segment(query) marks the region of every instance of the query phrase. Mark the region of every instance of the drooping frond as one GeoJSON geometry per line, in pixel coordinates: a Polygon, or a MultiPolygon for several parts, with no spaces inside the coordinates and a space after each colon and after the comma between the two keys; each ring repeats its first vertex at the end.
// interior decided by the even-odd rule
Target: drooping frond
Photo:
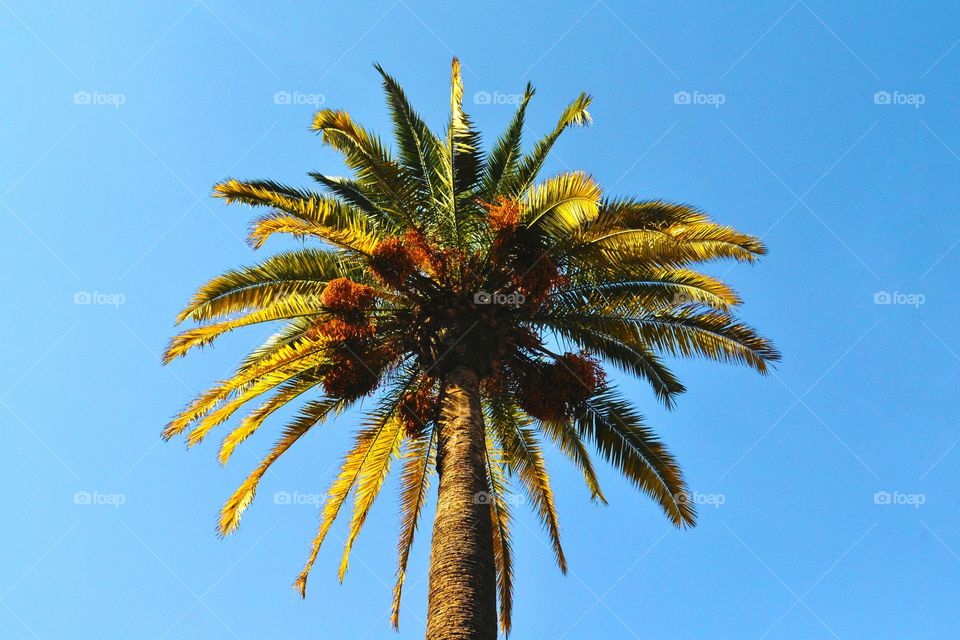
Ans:
{"type": "Polygon", "coordinates": [[[656,501],[676,526],[694,526],[696,514],[692,502],[686,499],[687,491],[681,472],[674,459],[628,402],[619,397],[614,391],[608,389],[599,395],[586,401],[584,408],[574,422],[584,438],[595,446],[602,456],[638,487],[656,501]]]}
{"type": "Polygon", "coordinates": [[[507,407],[503,409],[497,409],[498,403],[492,403],[491,425],[503,450],[504,461],[508,468],[516,474],[549,535],[557,563],[562,572],[566,573],[566,562],[560,541],[559,524],[548,475],[537,436],[532,427],[532,420],[524,414],[512,411],[507,407]]]}
{"type": "Polygon", "coordinates": [[[398,567],[391,608],[391,623],[394,629],[398,629],[402,589],[405,581],[408,561],[419,519],[429,488],[429,480],[436,461],[436,428],[434,427],[419,437],[409,440],[404,456],[404,465],[400,482],[401,528],[398,544],[398,567]]]}
{"type": "MultiPolygon", "coordinates": [[[[399,427],[396,417],[398,404],[403,392],[410,386],[410,379],[389,393],[381,400],[377,408],[370,412],[366,425],[356,434],[353,447],[344,459],[339,473],[327,492],[327,499],[321,512],[319,529],[313,541],[307,562],[294,584],[301,596],[305,598],[307,578],[325,538],[348,496],[361,477],[369,460],[383,462],[382,454],[385,442],[390,444],[389,454],[393,453],[394,442],[389,434],[396,434],[399,427]]],[[[376,490],[370,500],[374,499],[380,488],[378,484],[376,490]]],[[[357,513],[355,509],[353,527],[357,522],[357,513]]],[[[372,488],[372,484],[368,484],[368,491],[372,488]]],[[[375,463],[371,468],[377,468],[375,463]]],[[[342,563],[341,570],[345,569],[342,563]]]]}
{"type": "Polygon", "coordinates": [[[218,454],[218,459],[221,464],[226,464],[237,447],[256,432],[270,415],[279,409],[285,406],[304,393],[316,387],[321,382],[321,376],[312,374],[308,372],[297,376],[283,386],[268,400],[259,407],[245,416],[238,426],[229,433],[224,439],[218,454]]]}
{"type": "Polygon", "coordinates": [[[500,627],[505,636],[509,635],[512,625],[512,585],[513,581],[512,550],[510,527],[511,522],[509,487],[502,459],[502,452],[491,437],[486,437],[486,471],[491,491],[489,502],[492,530],[492,537],[498,594],[500,607],[500,627]]]}
{"type": "Polygon", "coordinates": [[[242,515],[254,498],[258,484],[271,465],[301,437],[314,426],[324,420],[332,413],[337,414],[344,408],[344,401],[337,399],[326,399],[318,401],[313,401],[304,406],[299,415],[285,428],[282,436],[271,451],[222,507],[217,530],[222,537],[237,529],[242,515]]]}
{"type": "Polygon", "coordinates": [[[350,552],[357,537],[376,498],[379,494],[393,459],[399,455],[403,432],[402,423],[399,413],[395,412],[373,442],[363,464],[360,469],[354,500],[354,508],[349,531],[338,573],[341,584],[347,571],[350,552]]]}
{"type": "Polygon", "coordinates": [[[565,316],[545,319],[544,323],[560,337],[571,341],[579,347],[595,353],[625,372],[647,380],[658,399],[668,408],[672,408],[676,397],[685,391],[685,387],[646,344],[639,339],[635,328],[624,322],[591,316],[565,316]]]}
{"type": "Polygon", "coordinates": [[[278,348],[270,355],[257,364],[240,371],[233,377],[223,381],[201,394],[170,422],[162,434],[166,440],[182,432],[191,424],[211,412],[222,402],[253,381],[268,375],[291,375],[330,363],[330,357],[324,344],[310,341],[299,341],[278,348]]]}
{"type": "Polygon", "coordinates": [[[682,266],[691,263],[731,258],[743,262],[753,262],[767,250],[759,239],[711,221],[707,215],[692,207],[658,201],[621,200],[604,201],[596,218],[582,233],[582,244],[575,252],[576,256],[600,262],[624,263],[634,265],[682,266]]]}

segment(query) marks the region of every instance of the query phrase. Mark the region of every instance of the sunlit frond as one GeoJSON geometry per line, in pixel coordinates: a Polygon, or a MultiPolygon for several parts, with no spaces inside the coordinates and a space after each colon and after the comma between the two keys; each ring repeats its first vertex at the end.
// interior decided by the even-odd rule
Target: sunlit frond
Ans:
{"type": "Polygon", "coordinates": [[[553,131],[536,143],[529,155],[525,156],[519,165],[513,186],[515,195],[522,195],[532,184],[543,165],[547,156],[558,138],[568,127],[588,125],[593,121],[587,109],[593,99],[587,94],[582,92],[575,100],[566,107],[553,131]]]}
{"type": "Polygon", "coordinates": [[[380,222],[387,226],[401,222],[414,226],[416,205],[414,184],[391,156],[378,137],[355,123],[345,111],[325,109],[315,113],[312,129],[322,134],[323,141],[342,153],[347,166],[354,171],[356,180],[365,190],[374,194],[389,217],[380,222]]]}
{"type": "Polygon", "coordinates": [[[345,403],[338,399],[325,399],[308,403],[294,420],[284,430],[282,437],[260,464],[225,503],[220,515],[218,530],[221,536],[225,536],[237,529],[242,515],[254,498],[258,484],[271,465],[301,437],[314,426],[324,420],[332,413],[340,413],[345,403]]]}
{"type": "MultiPolygon", "coordinates": [[[[305,597],[307,579],[323,542],[344,503],[364,471],[368,460],[383,462],[382,454],[386,443],[389,443],[388,453],[393,454],[394,441],[389,434],[396,434],[399,426],[396,416],[397,405],[402,393],[409,385],[409,381],[382,398],[376,409],[370,412],[366,425],[356,434],[353,446],[344,459],[338,475],[327,492],[327,498],[321,513],[318,531],[313,541],[310,553],[304,568],[295,581],[294,585],[302,597],[305,597]]],[[[378,483],[371,500],[376,497],[379,487],[378,483]]],[[[357,521],[357,514],[355,510],[353,526],[357,521]]],[[[373,487],[368,484],[368,491],[373,487]]],[[[341,571],[345,568],[342,563],[341,571]]]]}
{"type": "Polygon", "coordinates": [[[360,265],[352,263],[344,254],[311,248],[275,254],[257,265],[231,270],[211,280],[198,290],[176,320],[178,324],[189,318],[198,322],[219,318],[243,311],[263,308],[289,297],[314,298],[318,299],[328,281],[340,277],[360,277],[360,265]]]}
{"type": "Polygon", "coordinates": [[[533,232],[545,233],[554,238],[564,240],[595,218],[602,191],[594,180],[582,172],[563,173],[534,187],[528,192],[523,201],[525,205],[522,221],[525,228],[533,232]]]}
{"type": "Polygon", "coordinates": [[[409,556],[418,524],[420,514],[428,493],[430,475],[434,469],[436,458],[436,427],[429,429],[425,435],[409,440],[404,455],[404,464],[400,482],[401,529],[398,544],[399,557],[396,583],[394,589],[391,610],[391,623],[394,629],[398,629],[402,589],[404,584],[409,556]]]}
{"type": "Polygon", "coordinates": [[[562,572],[566,573],[566,561],[560,541],[559,524],[548,474],[542,455],[540,444],[532,425],[532,420],[524,414],[512,411],[508,408],[498,411],[496,402],[492,407],[491,425],[503,450],[504,461],[508,468],[515,473],[526,492],[549,535],[557,563],[562,572]]]}

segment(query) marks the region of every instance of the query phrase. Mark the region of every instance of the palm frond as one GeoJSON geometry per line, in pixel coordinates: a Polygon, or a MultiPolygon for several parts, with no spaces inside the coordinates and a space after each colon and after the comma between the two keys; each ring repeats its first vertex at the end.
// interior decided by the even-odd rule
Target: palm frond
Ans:
{"type": "Polygon", "coordinates": [[[536,433],[532,427],[532,420],[524,414],[508,410],[498,410],[498,403],[492,403],[491,423],[504,454],[504,460],[510,470],[516,473],[543,525],[548,532],[557,563],[562,572],[566,572],[566,561],[560,541],[559,524],[548,474],[536,433]]]}
{"type": "Polygon", "coordinates": [[[522,154],[521,143],[527,105],[536,92],[532,85],[528,82],[523,98],[508,127],[487,157],[486,170],[484,174],[482,191],[484,199],[492,203],[498,195],[515,193],[516,169],[522,154]]]}
{"type": "Polygon", "coordinates": [[[226,502],[222,508],[218,524],[218,532],[222,537],[236,530],[239,525],[241,516],[253,500],[260,481],[271,465],[311,428],[324,420],[332,413],[338,413],[344,408],[344,401],[337,399],[325,399],[308,403],[299,414],[285,429],[281,438],[261,463],[226,502]]]}
{"type": "Polygon", "coordinates": [[[692,502],[686,499],[687,489],[680,470],[673,458],[627,401],[619,397],[613,390],[608,389],[586,402],[583,411],[575,418],[575,423],[582,436],[594,445],[602,456],[640,489],[656,501],[676,526],[694,526],[696,514],[692,502]]]}
{"type": "Polygon", "coordinates": [[[577,98],[566,107],[553,131],[536,143],[530,154],[524,157],[519,166],[515,183],[515,195],[522,195],[532,184],[543,165],[547,156],[558,138],[568,127],[588,125],[592,120],[587,109],[593,99],[587,94],[582,92],[577,98]]]}
{"type": "Polygon", "coordinates": [[[513,580],[512,549],[510,529],[511,518],[507,479],[502,458],[502,452],[491,437],[486,437],[486,468],[491,494],[489,501],[492,530],[492,539],[500,608],[500,629],[508,637],[512,626],[512,586],[513,580]]]}
{"type": "MultiPolygon", "coordinates": [[[[403,393],[411,383],[409,376],[406,381],[383,396],[377,407],[368,414],[366,425],[356,434],[353,446],[344,459],[337,477],[331,485],[327,493],[327,499],[321,512],[320,523],[306,564],[294,583],[301,597],[305,597],[307,579],[323,542],[351,491],[361,477],[368,460],[372,459],[382,461],[383,446],[386,441],[393,447],[393,442],[388,435],[399,427],[396,420],[397,406],[403,393]]],[[[354,515],[356,521],[357,514],[356,509],[354,515]]]]}
{"type": "Polygon", "coordinates": [[[366,191],[375,193],[385,213],[389,214],[389,218],[381,221],[386,226],[401,223],[415,228],[415,189],[412,181],[391,156],[378,137],[356,124],[346,112],[325,109],[315,113],[312,129],[321,133],[323,141],[342,153],[346,164],[354,171],[356,180],[366,191]]]}
{"type": "Polygon", "coordinates": [[[402,589],[405,581],[407,565],[420,515],[428,493],[430,476],[435,467],[436,457],[436,429],[434,425],[425,435],[409,440],[404,456],[404,464],[401,479],[400,503],[402,516],[400,537],[398,543],[398,567],[391,608],[391,623],[394,629],[398,629],[402,589]]]}

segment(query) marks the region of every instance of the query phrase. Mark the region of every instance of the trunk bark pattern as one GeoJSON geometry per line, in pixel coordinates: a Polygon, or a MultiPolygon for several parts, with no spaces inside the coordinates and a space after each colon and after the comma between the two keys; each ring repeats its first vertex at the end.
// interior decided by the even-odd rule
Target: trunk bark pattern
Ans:
{"type": "Polygon", "coordinates": [[[492,527],[485,467],[485,438],[477,374],[461,366],[446,375],[439,434],[437,464],[439,476],[438,502],[433,531],[426,640],[495,640],[497,635],[496,592],[496,575],[492,542],[492,527]]]}

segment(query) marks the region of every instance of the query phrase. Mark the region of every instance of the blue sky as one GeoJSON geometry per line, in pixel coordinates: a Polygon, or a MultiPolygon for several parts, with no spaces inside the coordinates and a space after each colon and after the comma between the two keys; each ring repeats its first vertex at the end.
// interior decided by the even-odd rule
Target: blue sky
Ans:
{"type": "Polygon", "coordinates": [[[959,446],[960,331],[954,282],[960,262],[960,130],[957,126],[960,15],[953,3],[787,1],[762,3],[538,2],[253,3],[212,0],[154,3],[42,3],[0,0],[4,53],[0,209],[5,241],[0,260],[4,299],[0,369],[0,478],[4,496],[0,534],[0,638],[418,638],[424,633],[429,524],[415,545],[399,635],[389,631],[386,617],[395,567],[396,485],[389,484],[357,543],[345,585],[335,581],[344,526],[337,527],[317,563],[306,602],[290,590],[316,526],[316,497],[326,489],[353,426],[349,418],[313,434],[273,467],[237,535],[219,542],[212,527],[217,509],[274,439],[267,428],[222,469],[210,444],[193,450],[158,440],[163,423],[191,397],[226,371],[263,332],[234,335],[213,350],[161,369],[158,355],[173,331],[172,318],[197,285],[229,267],[259,259],[242,241],[250,213],[209,199],[210,186],[228,175],[306,184],[306,171],[341,172],[339,159],[306,129],[317,104],[346,108],[368,128],[390,132],[373,61],[398,77],[430,123],[441,129],[447,113],[449,60],[455,52],[464,63],[467,105],[489,140],[500,131],[528,79],[539,88],[528,120],[532,134],[542,134],[581,88],[595,95],[593,128],[569,132],[558,146],[547,173],[575,167],[591,172],[610,192],[696,203],[721,221],[762,236],[771,252],[757,267],[715,265],[745,296],[744,317],[774,339],[785,359],[773,377],[701,361],[674,363],[689,391],[670,413],[638,382],[622,383],[679,458],[701,503],[698,528],[674,532],[655,506],[605,467],[601,476],[610,506],[595,507],[572,468],[551,456],[570,574],[560,576],[533,515],[524,511],[516,527],[515,638],[954,638],[960,634],[955,602],[960,583],[959,446]]]}

